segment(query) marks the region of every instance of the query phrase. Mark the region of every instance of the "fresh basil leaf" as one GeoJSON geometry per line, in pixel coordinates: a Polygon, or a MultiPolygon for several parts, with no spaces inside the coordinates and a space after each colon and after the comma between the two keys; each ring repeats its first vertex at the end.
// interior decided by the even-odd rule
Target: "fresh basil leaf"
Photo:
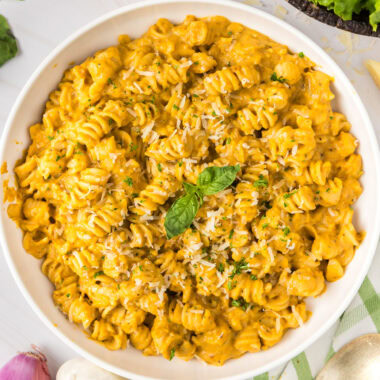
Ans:
{"type": "Polygon", "coordinates": [[[197,193],[190,193],[180,198],[175,201],[167,212],[164,225],[168,240],[182,233],[190,226],[194,219],[197,213],[200,206],[197,193]]]}
{"type": "Polygon", "coordinates": [[[240,170],[240,164],[235,166],[231,166],[217,167],[215,166],[206,168],[198,177],[197,183],[199,188],[203,195],[210,195],[215,194],[223,190],[229,186],[233,183],[235,179],[237,174],[240,170]]]}
{"type": "Polygon", "coordinates": [[[174,202],[166,214],[164,225],[168,240],[184,232],[190,226],[203,202],[204,195],[211,195],[223,190],[232,184],[235,179],[237,174],[240,170],[240,165],[235,166],[215,167],[208,167],[198,176],[197,185],[184,182],[183,184],[186,194],[174,202]]]}
{"type": "Polygon", "coordinates": [[[187,194],[192,194],[198,191],[198,187],[195,185],[188,183],[184,182],[183,185],[185,190],[187,194]]]}
{"type": "Polygon", "coordinates": [[[15,56],[18,50],[16,40],[11,31],[8,22],[4,16],[0,15],[0,67],[6,62],[15,56]]]}

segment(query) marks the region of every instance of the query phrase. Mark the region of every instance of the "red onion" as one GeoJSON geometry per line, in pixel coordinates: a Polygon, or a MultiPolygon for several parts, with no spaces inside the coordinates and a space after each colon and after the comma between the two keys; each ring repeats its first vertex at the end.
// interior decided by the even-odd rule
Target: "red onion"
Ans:
{"type": "Polygon", "coordinates": [[[45,356],[39,351],[38,347],[32,345],[33,352],[20,353],[8,362],[4,367],[0,369],[0,380],[49,380],[51,379],[47,365],[47,361],[45,356]]]}

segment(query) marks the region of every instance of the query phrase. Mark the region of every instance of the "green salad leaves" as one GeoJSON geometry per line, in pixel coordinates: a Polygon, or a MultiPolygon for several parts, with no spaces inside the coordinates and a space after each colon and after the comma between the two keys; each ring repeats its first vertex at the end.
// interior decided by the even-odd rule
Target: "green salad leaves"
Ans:
{"type": "Polygon", "coordinates": [[[11,31],[8,22],[4,16],[0,15],[0,67],[6,62],[15,56],[18,50],[16,40],[11,31]]]}
{"type": "Polygon", "coordinates": [[[375,32],[380,21],[380,0],[310,0],[318,5],[324,6],[331,10],[340,17],[344,20],[352,20],[353,14],[359,14],[363,11],[367,10],[370,14],[369,20],[372,27],[375,32]]]}
{"type": "Polygon", "coordinates": [[[215,167],[215,166],[206,168],[198,177],[196,185],[184,183],[185,195],[176,200],[167,212],[164,224],[168,240],[184,232],[190,226],[203,202],[203,197],[206,195],[213,195],[225,189],[233,183],[237,174],[240,170],[240,165],[235,166],[215,167]]]}

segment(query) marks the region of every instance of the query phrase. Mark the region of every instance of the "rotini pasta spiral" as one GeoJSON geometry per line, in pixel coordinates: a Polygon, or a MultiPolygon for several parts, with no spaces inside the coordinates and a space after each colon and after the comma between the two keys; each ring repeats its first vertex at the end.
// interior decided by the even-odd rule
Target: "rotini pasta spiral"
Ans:
{"type": "Polygon", "coordinates": [[[124,349],[128,341],[145,355],[160,355],[169,360],[199,358],[209,364],[218,365],[247,353],[268,349],[280,341],[288,329],[298,328],[311,317],[304,300],[308,297],[317,297],[326,290],[326,282],[339,281],[365,235],[354,228],[352,206],[361,193],[360,177],[363,172],[361,156],[356,151],[358,141],[350,133],[350,125],[345,116],[332,110],[331,77],[321,71],[303,54],[297,54],[257,32],[219,16],[200,18],[188,15],[179,26],[161,18],[140,38],[133,40],[126,35],[119,36],[118,44],[102,50],[66,71],[59,85],[50,95],[40,122],[30,127],[31,143],[25,155],[15,166],[17,189],[5,188],[5,200],[10,202],[8,214],[24,232],[23,245],[28,253],[43,261],[42,271],[54,286],[52,297],[55,304],[72,322],[82,326],[91,339],[111,350],[124,349]],[[180,234],[168,239],[167,220],[177,206],[176,224],[186,225],[180,234]],[[221,180],[209,173],[225,173],[234,166],[234,177],[221,180]],[[209,182],[217,187],[209,190],[209,182]]]}

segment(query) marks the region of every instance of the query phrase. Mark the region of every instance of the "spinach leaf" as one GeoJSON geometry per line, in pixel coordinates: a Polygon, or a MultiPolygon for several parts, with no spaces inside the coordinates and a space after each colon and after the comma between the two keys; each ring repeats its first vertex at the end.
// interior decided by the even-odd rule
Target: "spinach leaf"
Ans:
{"type": "Polygon", "coordinates": [[[8,23],[4,16],[0,15],[0,67],[6,62],[15,56],[18,50],[16,40],[11,31],[8,23]]]}

